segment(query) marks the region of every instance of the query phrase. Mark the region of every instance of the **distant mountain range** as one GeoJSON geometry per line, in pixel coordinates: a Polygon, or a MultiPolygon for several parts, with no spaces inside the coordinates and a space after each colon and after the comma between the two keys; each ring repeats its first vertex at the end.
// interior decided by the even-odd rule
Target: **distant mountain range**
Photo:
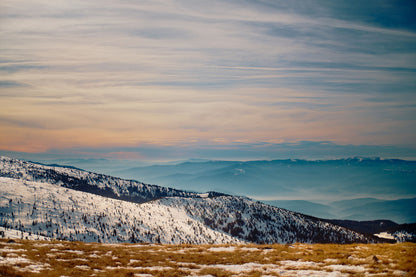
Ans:
{"type": "Polygon", "coordinates": [[[322,204],[301,200],[287,200],[261,201],[270,205],[283,208],[301,213],[312,215],[318,217],[332,219],[336,218],[338,219],[362,221],[375,220],[379,219],[386,220],[391,220],[400,223],[411,223],[416,222],[416,198],[392,200],[383,200],[372,198],[360,198],[355,199],[331,202],[327,204],[322,204]]]}
{"type": "Polygon", "coordinates": [[[125,178],[136,179],[146,182],[193,191],[207,191],[211,190],[234,195],[247,195],[256,199],[295,199],[303,201],[263,201],[266,203],[319,217],[358,220],[366,220],[387,219],[402,223],[409,223],[416,222],[416,162],[395,159],[363,158],[343,159],[319,161],[293,160],[252,161],[245,162],[235,161],[204,161],[136,167],[113,172],[113,175],[125,178]],[[336,203],[335,199],[348,199],[336,203]],[[381,199],[399,199],[394,201],[381,199]],[[362,198],[367,195],[372,198],[362,198]]]}
{"type": "Polygon", "coordinates": [[[33,234],[61,239],[106,242],[216,243],[232,243],[247,242],[264,243],[323,242],[340,243],[361,242],[365,243],[383,241],[379,238],[363,234],[320,219],[264,204],[244,197],[228,195],[212,192],[201,194],[147,184],[66,167],[48,166],[2,157],[0,161],[0,226],[33,235],[33,234]]]}

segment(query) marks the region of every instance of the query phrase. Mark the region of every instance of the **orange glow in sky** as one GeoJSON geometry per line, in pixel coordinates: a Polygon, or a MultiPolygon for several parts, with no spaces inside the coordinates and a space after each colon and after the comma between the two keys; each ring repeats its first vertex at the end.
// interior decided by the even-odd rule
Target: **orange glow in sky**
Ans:
{"type": "MultiPolygon", "coordinates": [[[[362,7],[343,7],[318,1],[305,3],[307,7],[251,2],[240,4],[225,1],[203,2],[114,2],[103,4],[99,1],[47,1],[5,0],[0,3],[0,105],[0,150],[28,152],[44,152],[54,149],[101,147],[139,147],[143,145],[190,147],[268,142],[291,143],[302,141],[326,141],[346,145],[413,145],[416,140],[416,84],[415,57],[416,25],[408,15],[405,7],[393,6],[393,12],[375,4],[366,4],[362,7]],[[401,14],[400,21],[390,15],[394,13],[401,14]],[[375,21],[372,14],[380,14],[380,19],[375,21]]],[[[114,150],[114,156],[135,158],[141,154],[114,150]]]]}

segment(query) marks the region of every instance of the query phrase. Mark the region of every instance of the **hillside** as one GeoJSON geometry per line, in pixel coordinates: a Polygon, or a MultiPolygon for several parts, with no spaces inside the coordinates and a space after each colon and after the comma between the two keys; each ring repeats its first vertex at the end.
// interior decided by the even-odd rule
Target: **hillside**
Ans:
{"type": "Polygon", "coordinates": [[[201,223],[189,217],[183,211],[171,208],[165,205],[156,205],[152,203],[139,204],[100,196],[46,183],[24,181],[1,177],[0,182],[1,194],[0,225],[5,227],[59,239],[92,242],[149,242],[172,243],[230,243],[239,241],[226,234],[221,233],[208,228],[201,223]]]}
{"type": "Polygon", "coordinates": [[[139,180],[147,182],[189,190],[213,190],[230,194],[248,195],[253,198],[284,199],[290,199],[307,200],[312,198],[319,199],[343,199],[364,197],[367,193],[370,197],[383,198],[387,195],[394,199],[409,198],[409,195],[416,196],[416,162],[394,159],[364,158],[349,158],[333,160],[286,160],[230,161],[185,162],[183,163],[134,167],[129,169],[114,171],[112,175],[139,180]]]}
{"type": "Polygon", "coordinates": [[[184,208],[189,216],[203,222],[208,226],[216,230],[221,230],[243,240],[258,243],[277,243],[300,242],[312,243],[336,241],[339,243],[365,242],[368,238],[358,233],[349,230],[323,221],[286,210],[270,206],[241,197],[227,196],[220,196],[218,197],[205,199],[183,198],[165,198],[156,201],[169,207],[184,208]]]}
{"type": "Polygon", "coordinates": [[[45,166],[1,157],[1,175],[6,177],[0,178],[0,225],[4,227],[60,239],[109,242],[150,242],[175,243],[209,243],[254,242],[258,243],[325,242],[342,243],[379,241],[374,237],[368,237],[356,232],[317,219],[264,204],[247,198],[213,193],[199,194],[160,187],[69,168],[45,166]]]}
{"type": "Polygon", "coordinates": [[[371,234],[378,233],[385,230],[395,227],[400,226],[400,225],[394,222],[387,220],[364,221],[340,220],[336,220],[332,219],[334,220],[325,220],[327,221],[334,224],[345,227],[352,230],[362,233],[366,233],[371,234]]]}
{"type": "Polygon", "coordinates": [[[0,157],[0,176],[27,181],[33,181],[58,185],[64,187],[80,191],[87,192],[106,197],[140,203],[167,196],[199,197],[198,194],[170,188],[147,184],[135,181],[113,177],[106,175],[89,172],[71,167],[53,166],[48,166],[4,157],[0,157]]]}
{"type": "Polygon", "coordinates": [[[416,223],[412,223],[414,224],[403,224],[383,229],[379,233],[375,235],[382,238],[394,239],[398,242],[416,242],[416,223]]]}

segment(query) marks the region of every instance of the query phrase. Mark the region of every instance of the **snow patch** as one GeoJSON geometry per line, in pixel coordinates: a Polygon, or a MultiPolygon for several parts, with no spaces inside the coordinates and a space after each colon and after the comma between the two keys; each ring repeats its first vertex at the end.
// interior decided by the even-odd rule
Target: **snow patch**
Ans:
{"type": "Polygon", "coordinates": [[[365,272],[366,270],[367,269],[363,266],[351,265],[327,265],[329,266],[325,266],[325,268],[330,269],[334,271],[340,271],[357,272],[365,272]]]}
{"type": "Polygon", "coordinates": [[[288,260],[286,261],[280,261],[280,264],[284,265],[286,267],[302,268],[316,266],[322,265],[322,263],[308,262],[299,260],[297,261],[288,260]]]}
{"type": "Polygon", "coordinates": [[[74,267],[82,270],[90,270],[92,269],[88,266],[86,265],[77,265],[74,267]]]}
{"type": "Polygon", "coordinates": [[[407,274],[407,272],[399,270],[396,270],[392,272],[393,275],[400,276],[406,276],[407,274]]]}
{"type": "MultiPolygon", "coordinates": [[[[24,232],[14,229],[2,227],[0,225],[0,236],[1,238],[14,239],[19,239],[38,240],[45,240],[49,241],[52,239],[51,238],[40,235],[37,235],[30,232],[24,232]]],[[[0,184],[1,186],[1,182],[0,184]]]]}
{"type": "Polygon", "coordinates": [[[17,271],[26,272],[39,273],[44,270],[49,269],[50,269],[50,265],[46,263],[43,264],[35,262],[23,257],[0,257],[0,265],[19,265],[12,268],[16,269],[17,271]]]}
{"type": "Polygon", "coordinates": [[[228,247],[214,247],[207,249],[208,251],[217,252],[234,252],[236,249],[236,247],[232,246],[228,247]]]}
{"type": "Polygon", "coordinates": [[[387,232],[380,232],[382,233],[374,234],[374,235],[380,238],[390,239],[394,239],[393,240],[396,238],[387,232]]]}

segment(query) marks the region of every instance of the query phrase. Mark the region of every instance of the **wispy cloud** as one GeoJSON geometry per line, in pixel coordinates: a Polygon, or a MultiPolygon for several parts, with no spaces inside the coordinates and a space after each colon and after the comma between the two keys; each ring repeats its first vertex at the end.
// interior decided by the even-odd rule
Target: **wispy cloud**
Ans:
{"type": "Polygon", "coordinates": [[[10,81],[4,80],[5,81],[0,81],[0,88],[8,88],[25,87],[26,85],[26,84],[14,81],[10,81]]]}
{"type": "Polygon", "coordinates": [[[2,106],[0,113],[0,149],[22,150],[85,146],[134,146],[151,143],[163,145],[200,141],[231,143],[243,140],[251,142],[272,140],[292,142],[303,140],[328,140],[343,144],[412,144],[415,140],[416,97],[416,25],[410,11],[415,8],[409,0],[400,5],[393,1],[369,1],[357,7],[352,4],[325,1],[291,2],[263,1],[83,1],[5,0],[0,3],[0,98],[2,106]]]}

